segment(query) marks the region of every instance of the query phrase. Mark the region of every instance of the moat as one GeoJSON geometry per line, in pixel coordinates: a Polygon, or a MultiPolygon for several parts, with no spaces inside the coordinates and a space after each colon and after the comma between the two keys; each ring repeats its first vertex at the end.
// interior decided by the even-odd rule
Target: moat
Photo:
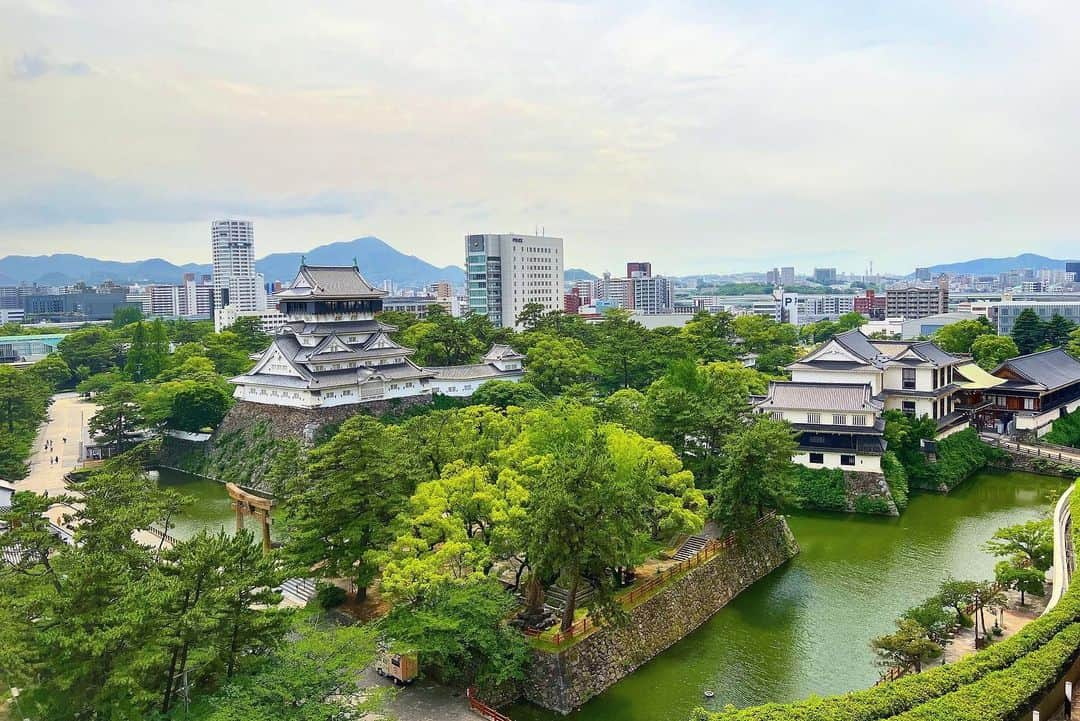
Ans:
{"type": "MultiPolygon", "coordinates": [[[[872,685],[878,677],[868,639],[889,630],[896,615],[932,594],[943,577],[989,578],[995,561],[980,548],[997,528],[1044,515],[1067,484],[1066,480],[1021,473],[984,472],[975,476],[948,495],[914,494],[907,510],[898,518],[800,512],[789,515],[789,523],[803,550],[799,556],[743,593],[694,633],[566,718],[523,703],[506,711],[516,721],[546,721],[550,719],[656,721],[685,718],[695,706],[718,709],[729,703],[740,706],[842,692],[872,685]],[[716,693],[713,699],[704,699],[706,689],[716,693]]],[[[223,486],[212,481],[163,471],[162,482],[196,499],[171,532],[181,538],[201,527],[233,529],[233,518],[223,486]]]]}

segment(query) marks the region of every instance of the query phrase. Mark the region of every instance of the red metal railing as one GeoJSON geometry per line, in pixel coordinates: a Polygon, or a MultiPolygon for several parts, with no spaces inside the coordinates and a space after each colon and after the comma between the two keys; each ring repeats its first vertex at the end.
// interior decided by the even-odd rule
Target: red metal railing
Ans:
{"type": "MultiPolygon", "coordinates": [[[[757,528],[773,521],[776,516],[775,511],[771,511],[746,529],[732,533],[721,539],[712,539],[696,554],[635,585],[627,592],[617,598],[623,606],[631,607],[637,601],[683,572],[699,567],[721,552],[734,546],[739,533],[757,528]]],[[[548,640],[558,647],[598,626],[587,614],[565,631],[558,631],[548,640]]],[[[530,637],[539,636],[542,632],[535,629],[527,628],[523,631],[530,637]]]]}
{"type": "Polygon", "coordinates": [[[482,717],[494,721],[512,721],[509,717],[492,708],[477,698],[474,689],[470,687],[467,690],[467,697],[469,701],[470,709],[478,714],[482,717]]]}

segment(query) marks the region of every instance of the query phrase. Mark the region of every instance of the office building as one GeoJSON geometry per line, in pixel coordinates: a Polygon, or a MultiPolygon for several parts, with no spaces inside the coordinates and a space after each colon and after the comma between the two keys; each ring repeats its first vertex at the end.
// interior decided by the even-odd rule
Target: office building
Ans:
{"type": "Polygon", "coordinates": [[[785,286],[793,285],[795,281],[795,267],[781,267],[779,275],[780,277],[780,283],[785,286]]]}
{"type": "MultiPolygon", "coordinates": [[[[211,228],[214,300],[215,316],[225,305],[232,305],[236,313],[266,309],[266,296],[262,279],[255,273],[254,240],[253,224],[249,221],[226,219],[213,221],[211,228]]],[[[221,324],[215,318],[215,327],[220,330],[221,324]]]]}
{"type": "Polygon", "coordinates": [[[915,270],[915,281],[929,281],[932,279],[931,270],[929,267],[917,267],[915,270]]]}
{"type": "Polygon", "coordinates": [[[117,308],[129,305],[124,291],[101,293],[80,291],[76,292],[28,295],[23,298],[23,308],[27,322],[47,321],[62,322],[73,322],[111,319],[117,308]]]}
{"type": "Polygon", "coordinates": [[[815,282],[824,285],[831,285],[837,282],[836,268],[814,268],[813,278],[815,282]]]}
{"type": "Polygon", "coordinates": [[[564,256],[563,239],[551,237],[507,234],[479,234],[466,236],[466,286],[470,312],[486,316],[497,327],[515,327],[517,318],[528,304],[539,304],[546,311],[562,310],[563,304],[563,282],[564,256]]]}
{"type": "Polygon", "coordinates": [[[1076,324],[1080,324],[1080,301],[1048,301],[1005,300],[991,304],[990,320],[996,323],[998,335],[1010,335],[1016,320],[1024,310],[1029,309],[1035,312],[1043,322],[1047,322],[1055,315],[1059,315],[1076,324]]]}
{"type": "Polygon", "coordinates": [[[664,276],[642,276],[638,275],[627,279],[628,291],[627,296],[628,308],[638,314],[651,315],[670,313],[674,306],[674,287],[672,282],[664,276]]]}
{"type": "Polygon", "coordinates": [[[886,316],[892,318],[902,317],[906,319],[916,319],[948,312],[949,290],[946,276],[941,276],[936,283],[899,283],[886,289],[886,316]]]}
{"type": "Polygon", "coordinates": [[[626,277],[630,278],[635,276],[635,274],[639,274],[643,277],[648,277],[652,275],[651,262],[645,262],[639,261],[637,262],[628,262],[626,268],[626,277]]]}
{"type": "Polygon", "coordinates": [[[382,311],[397,311],[411,313],[421,320],[427,319],[429,308],[436,305],[443,308],[449,316],[450,312],[449,297],[444,301],[432,296],[385,296],[382,301],[382,311]]]}
{"type": "Polygon", "coordinates": [[[977,313],[956,311],[942,314],[936,314],[916,319],[907,319],[903,321],[901,335],[903,339],[927,338],[934,335],[937,331],[944,327],[960,321],[978,320],[982,316],[977,313]]]}
{"type": "Polygon", "coordinates": [[[873,289],[868,289],[863,296],[858,296],[853,299],[853,310],[874,320],[884,320],[886,316],[886,300],[885,296],[878,296],[873,289]]]}

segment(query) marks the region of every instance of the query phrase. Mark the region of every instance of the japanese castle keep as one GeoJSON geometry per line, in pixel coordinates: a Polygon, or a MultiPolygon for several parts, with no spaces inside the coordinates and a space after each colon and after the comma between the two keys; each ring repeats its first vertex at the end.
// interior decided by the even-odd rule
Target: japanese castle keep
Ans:
{"type": "Polygon", "coordinates": [[[357,266],[314,266],[303,263],[291,285],[273,296],[287,320],[250,372],[230,379],[237,386],[234,395],[240,401],[310,410],[396,399],[410,399],[422,402],[449,382],[453,395],[471,395],[472,386],[463,394],[461,379],[489,380],[497,378],[516,381],[524,377],[520,355],[499,347],[498,359],[490,352],[481,365],[426,369],[415,364],[410,357],[415,350],[399,345],[388,335],[396,329],[375,319],[387,292],[372,286],[362,276],[357,266]]]}

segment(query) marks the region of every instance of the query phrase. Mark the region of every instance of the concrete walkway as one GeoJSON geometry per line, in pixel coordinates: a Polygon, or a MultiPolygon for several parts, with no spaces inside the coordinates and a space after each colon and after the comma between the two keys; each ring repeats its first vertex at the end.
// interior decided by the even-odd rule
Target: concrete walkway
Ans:
{"type": "Polygon", "coordinates": [[[63,476],[77,467],[79,459],[79,446],[83,428],[97,410],[96,404],[82,399],[80,395],[72,392],[55,395],[49,408],[47,420],[40,428],[30,460],[30,472],[27,478],[15,483],[17,490],[29,490],[40,494],[47,490],[52,495],[64,492],[66,485],[63,476]],[[45,451],[45,442],[51,440],[55,446],[49,451],[45,451]],[[50,464],[49,459],[58,456],[61,461],[57,464],[50,464]]]}

